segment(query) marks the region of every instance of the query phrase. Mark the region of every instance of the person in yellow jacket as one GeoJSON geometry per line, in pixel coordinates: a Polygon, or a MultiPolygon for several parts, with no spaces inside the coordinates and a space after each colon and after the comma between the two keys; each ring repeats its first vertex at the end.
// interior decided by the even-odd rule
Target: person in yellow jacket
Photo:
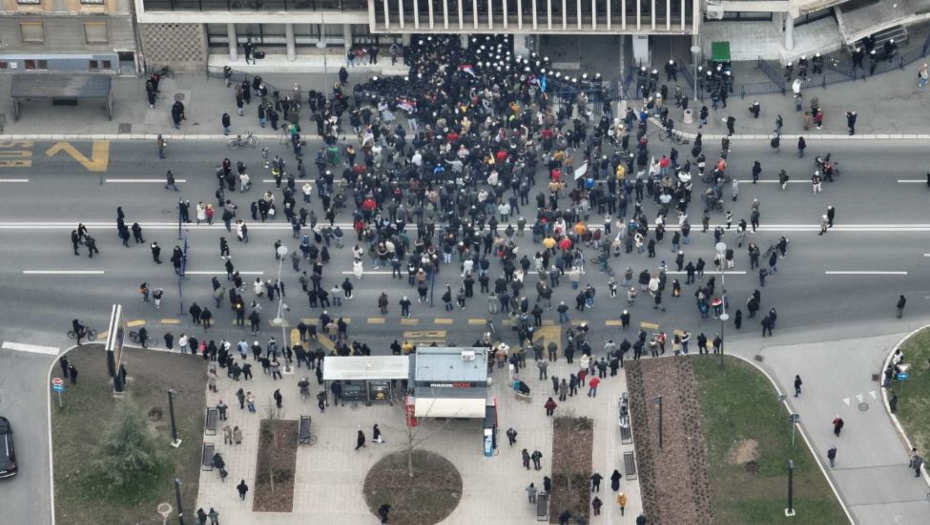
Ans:
{"type": "Polygon", "coordinates": [[[617,502],[620,507],[621,515],[622,517],[624,514],[625,507],[627,500],[627,498],[623,492],[620,492],[617,497],[617,502]]]}
{"type": "Polygon", "coordinates": [[[616,169],[616,178],[618,182],[623,182],[625,178],[626,169],[624,165],[623,164],[619,164],[616,169]]]}

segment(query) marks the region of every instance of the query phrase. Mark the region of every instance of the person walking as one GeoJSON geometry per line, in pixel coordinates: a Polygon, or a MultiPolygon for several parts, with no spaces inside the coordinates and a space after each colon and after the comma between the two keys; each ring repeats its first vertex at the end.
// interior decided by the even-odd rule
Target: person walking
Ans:
{"type": "Polygon", "coordinates": [[[541,464],[541,458],[543,457],[542,453],[538,450],[534,450],[530,457],[533,463],[534,469],[538,471],[542,469],[541,464]]]}
{"type": "Polygon", "coordinates": [[[166,182],[165,189],[172,189],[177,192],[179,191],[176,182],[175,178],[171,170],[168,170],[166,174],[166,182]]]}
{"type": "Polygon", "coordinates": [[[600,487],[600,483],[604,477],[597,472],[591,475],[592,488],[592,492],[599,492],[600,487]]]}
{"type": "Polygon", "coordinates": [[[857,118],[857,115],[855,111],[850,111],[846,113],[847,125],[849,129],[849,135],[851,136],[855,134],[855,126],[857,118]]]}
{"type": "Polygon", "coordinates": [[[832,469],[835,465],[835,461],[837,452],[837,450],[836,446],[832,446],[827,452],[827,457],[829,461],[830,466],[832,469]]]}
{"type": "Polygon", "coordinates": [[[530,455],[527,449],[523,448],[525,449],[522,449],[521,454],[523,465],[527,470],[530,470],[530,455]]]}
{"type": "Polygon", "coordinates": [[[918,87],[923,88],[927,86],[928,82],[930,82],[930,68],[927,63],[924,63],[919,69],[917,77],[918,77],[918,87]]]}
{"type": "Polygon", "coordinates": [[[822,215],[821,230],[818,235],[822,235],[826,233],[828,229],[829,225],[828,216],[826,215],[822,215]]]}
{"type": "Polygon", "coordinates": [[[916,448],[912,448],[912,454],[909,463],[909,467],[914,469],[915,473],[915,477],[920,477],[920,472],[924,461],[922,457],[918,454],[916,448]]]}
{"type": "Polygon", "coordinates": [[[554,415],[554,411],[557,407],[556,402],[550,396],[545,403],[544,407],[546,411],[546,416],[550,416],[550,417],[554,415]]]}
{"type": "Polygon", "coordinates": [[[799,375],[796,375],[795,379],[794,380],[794,385],[795,393],[794,397],[798,398],[801,393],[801,387],[803,383],[799,375]]]}
{"type": "Polygon", "coordinates": [[[366,447],[366,438],[364,433],[360,428],[357,433],[357,444],[355,448],[356,452],[359,448],[366,447]]]}
{"type": "Polygon", "coordinates": [[[161,134],[159,134],[156,139],[158,154],[160,159],[165,159],[165,152],[167,144],[166,140],[165,140],[161,134]]]}
{"type": "Polygon", "coordinates": [[[627,498],[625,494],[622,492],[620,492],[617,497],[617,502],[620,508],[621,516],[623,516],[625,511],[625,506],[627,502],[627,498]]]}
{"type": "Polygon", "coordinates": [[[831,424],[833,424],[834,434],[837,437],[839,437],[844,426],[844,421],[837,415],[831,424]]]}
{"type": "Polygon", "coordinates": [[[617,492],[620,487],[620,483],[622,476],[619,470],[615,469],[610,477],[611,481],[611,487],[612,491],[617,492]]]}
{"type": "Polygon", "coordinates": [[[536,503],[538,490],[536,489],[535,484],[531,482],[527,488],[525,489],[527,493],[529,503],[534,504],[536,503]]]}
{"type": "Polygon", "coordinates": [[[832,205],[827,207],[827,214],[826,214],[828,222],[828,227],[831,228],[834,226],[835,210],[835,209],[832,205]]]}
{"type": "Polygon", "coordinates": [[[803,158],[804,156],[804,151],[806,148],[806,142],[803,136],[798,138],[798,152],[799,158],[803,158]]]}
{"type": "Polygon", "coordinates": [[[231,121],[229,114],[224,112],[221,118],[221,124],[224,130],[224,135],[228,136],[230,131],[231,121]]]}
{"type": "Polygon", "coordinates": [[[389,504],[385,503],[379,507],[378,511],[378,515],[381,521],[382,525],[388,524],[389,517],[389,513],[392,507],[389,504]]]}
{"type": "Polygon", "coordinates": [[[517,440],[518,432],[514,429],[511,427],[506,431],[506,435],[508,439],[509,443],[511,447],[515,444],[517,440]]]}
{"type": "Polygon", "coordinates": [[[896,305],[896,317],[900,319],[903,317],[903,313],[906,303],[906,299],[904,295],[900,295],[898,301],[896,305]]]}
{"type": "Polygon", "coordinates": [[[249,488],[244,479],[241,479],[240,484],[238,484],[236,488],[240,496],[240,500],[244,501],[249,488]]]}
{"type": "Polygon", "coordinates": [[[598,496],[595,496],[592,501],[592,508],[594,516],[599,516],[603,502],[598,496]]]}

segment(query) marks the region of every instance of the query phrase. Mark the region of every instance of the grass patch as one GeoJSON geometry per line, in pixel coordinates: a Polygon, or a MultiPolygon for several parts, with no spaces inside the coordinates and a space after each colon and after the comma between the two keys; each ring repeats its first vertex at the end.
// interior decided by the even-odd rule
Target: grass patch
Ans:
{"type": "Polygon", "coordinates": [[[442,521],[452,513],[460,502],[463,487],[461,475],[452,463],[440,455],[418,449],[412,453],[414,477],[410,479],[408,471],[408,456],[406,451],[392,453],[379,460],[367,473],[364,483],[363,492],[366,503],[371,512],[376,515],[379,508],[385,503],[391,506],[389,515],[390,523],[410,525],[433,525],[442,521]]]}
{"type": "Polygon", "coordinates": [[[930,358],[930,329],[924,329],[907,339],[900,347],[905,357],[905,361],[911,365],[908,370],[909,377],[905,382],[893,381],[892,388],[898,395],[898,400],[896,414],[908,437],[916,448],[925,456],[930,448],[930,419],[927,415],[930,408],[930,367],[927,362],[930,358]]]}
{"type": "MultiPolygon", "coordinates": [[[[102,345],[87,345],[67,353],[69,361],[79,370],[78,384],[72,387],[69,382],[63,397],[63,408],[59,410],[57,396],[52,396],[52,434],[57,522],[73,525],[97,525],[105,523],[162,524],[155,510],[159,503],[168,502],[175,507],[173,479],[178,478],[182,481],[182,500],[189,509],[196,501],[199,481],[206,373],[191,356],[125,349],[123,361],[131,377],[122,400],[113,398],[102,345]],[[157,461],[155,470],[128,489],[112,490],[95,465],[103,456],[103,443],[109,430],[118,423],[124,407],[137,409],[146,417],[154,439],[157,461]],[[176,449],[170,446],[171,432],[167,393],[169,387],[180,393],[173,401],[181,446],[176,449]]],[[[51,376],[60,376],[60,369],[54,368],[51,376]]]]}
{"type": "Polygon", "coordinates": [[[703,420],[702,424],[706,451],[707,476],[711,487],[715,523],[725,525],[780,524],[810,524],[814,525],[846,523],[846,517],[800,435],[796,436],[796,446],[792,448],[791,426],[787,421],[788,415],[781,404],[776,402],[776,393],[764,375],[740,360],[727,357],[725,367],[719,369],[716,359],[693,358],[693,366],[703,420]],[[797,515],[790,518],[784,516],[787,496],[787,459],[794,459],[794,504],[797,515]]]}
{"type": "Polygon", "coordinates": [[[295,441],[298,429],[299,421],[266,419],[261,421],[260,429],[259,448],[256,461],[256,473],[253,512],[289,512],[293,511],[294,481],[296,470],[297,445],[295,441]]]}
{"type": "Polygon", "coordinates": [[[550,523],[557,523],[558,517],[567,509],[574,518],[588,517],[590,505],[590,485],[593,445],[593,422],[588,418],[565,417],[557,417],[554,421],[553,439],[552,480],[550,507],[550,523]]]}

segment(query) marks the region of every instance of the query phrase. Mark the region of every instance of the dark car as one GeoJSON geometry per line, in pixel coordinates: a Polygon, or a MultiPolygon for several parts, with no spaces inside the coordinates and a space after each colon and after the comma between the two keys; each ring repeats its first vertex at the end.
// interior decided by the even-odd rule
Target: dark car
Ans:
{"type": "Polygon", "coordinates": [[[13,433],[12,428],[8,420],[4,417],[0,417],[0,479],[14,476],[17,472],[17,467],[13,442],[13,433]]]}

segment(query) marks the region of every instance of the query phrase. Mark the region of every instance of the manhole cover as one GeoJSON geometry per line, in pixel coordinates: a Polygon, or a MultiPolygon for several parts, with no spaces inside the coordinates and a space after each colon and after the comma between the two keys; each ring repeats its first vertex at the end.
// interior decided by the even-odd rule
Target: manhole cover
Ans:
{"type": "Polygon", "coordinates": [[[754,356],[754,360],[758,362],[763,362],[765,357],[760,354],[758,354],[754,356]]]}
{"type": "Polygon", "coordinates": [[[174,95],[174,99],[177,101],[183,101],[185,97],[186,96],[182,93],[177,93],[174,95]]]}
{"type": "Polygon", "coordinates": [[[157,512],[165,521],[169,517],[173,510],[173,508],[170,504],[166,503],[160,503],[157,507],[157,512]]]}
{"type": "Polygon", "coordinates": [[[118,133],[123,134],[127,134],[131,133],[131,129],[132,125],[131,123],[120,123],[119,126],[118,133]]]}
{"type": "Polygon", "coordinates": [[[860,412],[866,412],[869,410],[870,406],[867,402],[860,402],[857,407],[860,412]]]}

